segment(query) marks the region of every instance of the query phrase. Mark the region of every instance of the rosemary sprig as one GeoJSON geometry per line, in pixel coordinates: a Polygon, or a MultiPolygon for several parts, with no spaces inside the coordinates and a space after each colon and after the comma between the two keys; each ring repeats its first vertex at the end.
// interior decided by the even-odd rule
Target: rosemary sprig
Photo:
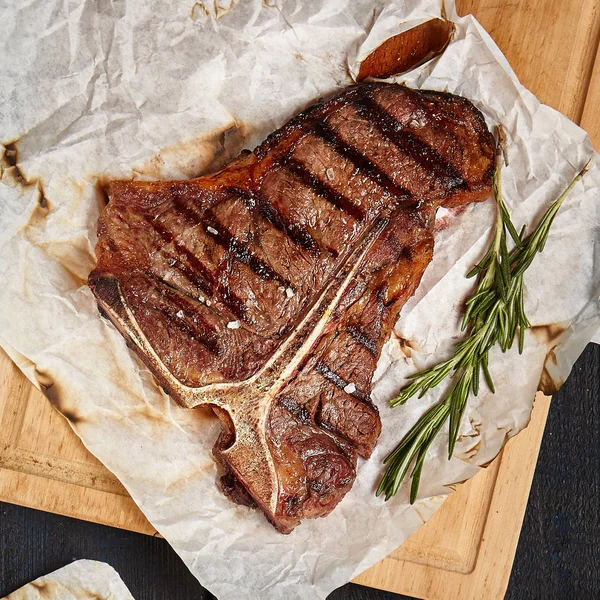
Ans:
{"type": "Polygon", "coordinates": [[[393,407],[406,403],[414,395],[421,397],[449,376],[454,380],[449,392],[442,401],[427,410],[384,461],[387,467],[376,492],[377,496],[384,494],[386,501],[396,494],[412,463],[410,500],[411,504],[416,500],[423,465],[427,451],[444,424],[449,419],[449,436],[448,459],[452,457],[462,419],[470,393],[478,395],[481,374],[493,394],[495,390],[488,366],[489,350],[497,343],[503,351],[511,348],[518,333],[520,354],[523,350],[525,330],[531,326],[524,312],[523,287],[523,276],[537,253],[543,251],[553,221],[567,195],[590,168],[591,158],[556,201],[552,203],[531,233],[525,235],[525,226],[518,234],[502,197],[501,173],[502,159],[505,154],[503,130],[499,129],[499,141],[496,153],[496,167],[493,184],[493,191],[497,207],[497,215],[492,243],[481,261],[468,273],[467,277],[478,276],[476,291],[467,301],[461,329],[469,329],[467,336],[456,345],[453,357],[411,376],[411,382],[389,403],[393,407]],[[507,235],[511,237],[514,247],[509,253],[507,235]]]}

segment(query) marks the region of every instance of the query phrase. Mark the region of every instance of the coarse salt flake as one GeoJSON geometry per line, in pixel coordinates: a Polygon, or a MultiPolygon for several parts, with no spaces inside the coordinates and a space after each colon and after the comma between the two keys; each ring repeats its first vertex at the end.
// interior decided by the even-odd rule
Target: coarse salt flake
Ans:
{"type": "Polygon", "coordinates": [[[287,287],[285,291],[286,295],[288,298],[292,298],[294,296],[294,292],[291,287],[287,287]]]}
{"type": "Polygon", "coordinates": [[[210,226],[208,226],[207,229],[208,232],[214,235],[218,235],[218,231],[214,228],[210,226]]]}
{"type": "Polygon", "coordinates": [[[343,388],[345,393],[349,394],[353,394],[356,390],[356,387],[354,383],[353,384],[352,382],[348,384],[343,388]]]}
{"type": "Polygon", "coordinates": [[[235,320],[237,321],[231,321],[227,323],[227,327],[230,329],[237,329],[241,326],[240,325],[239,321],[235,320]]]}

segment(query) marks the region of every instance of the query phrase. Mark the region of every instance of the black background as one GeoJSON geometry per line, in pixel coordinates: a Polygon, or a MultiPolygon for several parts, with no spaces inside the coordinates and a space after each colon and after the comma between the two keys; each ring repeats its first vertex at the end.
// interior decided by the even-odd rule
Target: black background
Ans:
{"type": "MultiPolygon", "coordinates": [[[[506,598],[510,600],[583,600],[600,599],[600,346],[589,345],[576,364],[569,379],[553,400],[506,598]]],[[[202,600],[215,598],[200,586],[164,540],[6,504],[0,502],[0,597],[40,576],[82,557],[104,561],[115,567],[137,600],[202,600]]],[[[405,598],[398,595],[349,584],[332,593],[328,600],[388,600],[405,598]]]]}

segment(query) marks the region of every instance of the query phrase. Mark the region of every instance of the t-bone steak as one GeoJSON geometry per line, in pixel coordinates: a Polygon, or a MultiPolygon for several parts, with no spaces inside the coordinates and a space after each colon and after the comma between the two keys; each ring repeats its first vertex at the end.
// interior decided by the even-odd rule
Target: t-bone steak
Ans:
{"type": "Polygon", "coordinates": [[[378,411],[369,398],[376,362],[404,303],[413,294],[434,251],[433,229],[436,209],[484,200],[490,195],[494,166],[494,141],[480,112],[467,99],[446,93],[412,90],[397,84],[371,83],[349,88],[311,106],[266,139],[254,152],[244,152],[221,171],[191,180],[163,182],[113,181],[108,186],[109,202],[98,223],[97,266],[88,279],[102,309],[172,397],[186,408],[209,404],[221,420],[222,430],[213,451],[221,470],[220,488],[235,501],[259,506],[279,532],[290,532],[303,518],[327,516],[350,489],[356,476],[357,457],[369,458],[382,428],[378,411]]]}

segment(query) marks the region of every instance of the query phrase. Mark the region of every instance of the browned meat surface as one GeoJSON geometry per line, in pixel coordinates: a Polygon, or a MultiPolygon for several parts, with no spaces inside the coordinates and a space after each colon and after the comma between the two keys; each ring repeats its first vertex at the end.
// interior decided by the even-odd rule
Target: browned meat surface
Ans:
{"type": "Polygon", "coordinates": [[[98,224],[97,266],[88,281],[102,308],[171,395],[184,406],[212,405],[224,427],[213,452],[222,468],[221,487],[234,501],[257,504],[279,531],[290,532],[304,517],[327,516],[350,488],[356,476],[357,456],[369,458],[381,430],[379,413],[370,400],[371,380],[380,352],[404,303],[414,292],[433,253],[433,227],[436,209],[484,200],[492,189],[494,142],[481,115],[465,98],[437,92],[411,90],[400,85],[372,83],[350,88],[303,111],[251,153],[245,153],[220,172],[188,181],[154,182],[113,181],[108,187],[109,202],[98,224]]]}

